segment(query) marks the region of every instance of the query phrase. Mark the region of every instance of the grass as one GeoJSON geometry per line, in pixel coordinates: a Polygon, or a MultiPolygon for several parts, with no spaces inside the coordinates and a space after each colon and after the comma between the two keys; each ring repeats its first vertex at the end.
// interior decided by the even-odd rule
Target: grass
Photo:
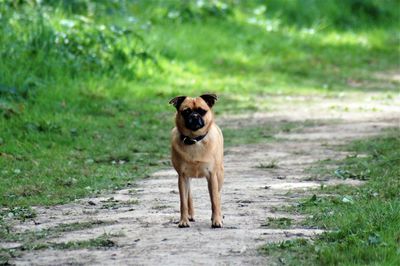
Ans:
{"type": "Polygon", "coordinates": [[[259,165],[257,165],[257,168],[266,169],[271,169],[278,168],[279,163],[277,162],[280,162],[276,159],[274,159],[269,162],[265,163],[259,163],[259,165]]]}
{"type": "Polygon", "coordinates": [[[67,224],[61,224],[54,227],[49,228],[40,230],[27,230],[22,232],[14,233],[16,232],[6,231],[0,232],[2,240],[8,242],[17,241],[22,243],[22,245],[26,245],[40,240],[53,238],[61,235],[62,233],[75,231],[92,228],[102,225],[110,225],[115,223],[111,221],[93,220],[95,221],[83,222],[79,222],[67,224]]]}
{"type": "MultiPolygon", "coordinates": [[[[343,160],[339,166],[340,173],[346,173],[345,178],[354,178],[366,180],[365,184],[359,187],[351,187],[342,185],[333,187],[322,187],[320,191],[293,207],[292,211],[309,216],[303,225],[329,230],[321,235],[311,240],[300,239],[277,244],[267,245],[262,249],[265,254],[277,257],[289,265],[297,265],[305,263],[309,265],[396,265],[400,263],[399,257],[400,231],[399,225],[400,217],[400,182],[399,178],[400,172],[400,136],[398,128],[388,132],[382,137],[357,141],[346,148],[357,154],[362,154],[367,156],[352,156],[343,160]]],[[[343,174],[336,177],[343,178],[343,174]]],[[[331,175],[335,175],[336,170],[331,175]]]]}
{"type": "Polygon", "coordinates": [[[117,209],[122,207],[135,205],[138,204],[138,200],[134,199],[133,199],[126,201],[120,202],[122,201],[116,200],[112,197],[100,202],[102,204],[101,208],[104,209],[117,209]]]}
{"type": "MultiPolygon", "coordinates": [[[[400,92],[396,81],[382,81],[378,73],[392,73],[399,65],[399,17],[396,0],[305,1],[296,0],[274,1],[124,1],[26,1],[0,0],[0,191],[0,235],[2,240],[22,242],[21,249],[28,250],[46,248],[68,249],[75,248],[101,248],[115,245],[108,235],[89,240],[56,244],[45,242],[50,238],[67,232],[96,226],[96,222],[64,225],[39,231],[13,232],[8,219],[34,221],[36,214],[30,206],[61,204],[89,195],[133,185],[134,181],[168,164],[169,137],[174,109],[167,104],[171,97],[182,94],[197,95],[206,92],[215,92],[221,97],[215,108],[216,115],[271,110],[285,103],[288,97],[307,96],[357,98],[367,93],[375,94],[371,100],[390,102],[400,92]]],[[[399,218],[398,183],[394,177],[399,175],[392,146],[398,145],[398,138],[389,137],[369,143],[360,142],[354,146],[355,151],[373,154],[368,157],[348,158],[335,173],[338,178],[365,178],[368,184],[356,190],[341,186],[323,190],[327,197],[316,195],[296,206],[296,211],[313,215],[307,224],[334,230],[311,242],[302,239],[264,248],[267,253],[279,252],[282,263],[301,262],[325,264],[355,264],[374,263],[399,264],[396,260],[399,233],[395,226],[399,218]]],[[[237,125],[223,128],[226,146],[273,141],[275,133],[299,130],[319,122],[307,121],[303,123],[286,122],[262,124],[243,128],[237,125]]],[[[274,228],[290,227],[292,220],[272,218],[265,223],[274,228]]],[[[14,251],[0,249],[0,263],[6,263],[14,251]]],[[[103,208],[114,208],[122,204],[112,199],[101,203],[103,208]]],[[[275,161],[259,167],[273,168],[277,166],[275,161]]]]}
{"type": "MultiPolygon", "coordinates": [[[[324,97],[357,97],[366,91],[376,92],[388,99],[397,95],[396,83],[381,81],[375,74],[398,68],[399,36],[397,32],[398,14],[392,10],[393,0],[381,5],[369,0],[354,12],[354,20],[345,27],[336,21],[343,21],[333,10],[352,10],[357,1],[351,1],[351,5],[329,1],[331,7],[316,3],[314,9],[332,11],[322,27],[321,20],[310,23],[310,15],[301,23],[290,21],[292,9],[297,9],[300,2],[295,0],[285,11],[273,0],[267,7],[260,1],[232,2],[206,2],[203,6],[190,1],[185,5],[178,1],[104,1],[20,1],[0,0],[0,55],[0,206],[5,207],[62,204],[84,196],[122,187],[164,165],[168,160],[169,136],[174,110],[167,104],[169,99],[178,94],[198,95],[204,92],[214,92],[221,96],[215,110],[217,114],[248,112],[273,108],[281,103],[273,101],[274,96],[318,95],[324,97]]],[[[273,140],[274,132],[295,129],[294,124],[287,123],[270,130],[264,125],[250,129],[223,128],[227,145],[250,143],[273,140]]]]}
{"type": "MultiPolygon", "coordinates": [[[[94,248],[106,248],[113,247],[117,244],[109,238],[118,235],[110,234],[104,234],[96,238],[87,240],[55,243],[48,240],[58,237],[67,232],[71,232],[101,226],[115,224],[111,221],[93,220],[95,221],[69,223],[71,224],[62,224],[49,228],[38,230],[27,230],[20,232],[13,232],[11,228],[7,228],[3,226],[0,226],[0,237],[3,243],[12,243],[19,242],[18,246],[11,248],[0,248],[0,264],[6,264],[11,258],[16,257],[23,251],[30,250],[51,249],[71,249],[94,248]]],[[[0,219],[4,217],[4,213],[1,213],[0,219]]]]}
{"type": "Polygon", "coordinates": [[[111,237],[119,236],[119,234],[116,235],[104,234],[100,236],[92,239],[76,241],[72,241],[56,243],[47,242],[33,243],[27,243],[17,248],[11,249],[4,249],[0,248],[0,263],[7,265],[11,258],[18,256],[19,253],[23,251],[30,250],[54,249],[63,250],[86,249],[105,249],[112,248],[117,246],[116,242],[111,239],[111,237]]]}
{"type": "Polygon", "coordinates": [[[268,217],[266,222],[260,226],[272,229],[283,229],[290,228],[292,225],[293,219],[285,217],[281,217],[277,218],[273,217],[268,217]]]}

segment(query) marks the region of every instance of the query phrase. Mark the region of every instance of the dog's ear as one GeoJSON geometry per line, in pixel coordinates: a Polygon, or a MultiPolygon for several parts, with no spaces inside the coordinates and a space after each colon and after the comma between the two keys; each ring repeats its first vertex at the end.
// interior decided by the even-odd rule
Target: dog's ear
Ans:
{"type": "Polygon", "coordinates": [[[178,96],[174,98],[169,101],[169,104],[171,104],[178,110],[183,101],[188,97],[186,96],[178,96]]]}
{"type": "Polygon", "coordinates": [[[200,96],[207,104],[210,108],[213,106],[218,99],[217,95],[215,94],[204,94],[200,96]]]}

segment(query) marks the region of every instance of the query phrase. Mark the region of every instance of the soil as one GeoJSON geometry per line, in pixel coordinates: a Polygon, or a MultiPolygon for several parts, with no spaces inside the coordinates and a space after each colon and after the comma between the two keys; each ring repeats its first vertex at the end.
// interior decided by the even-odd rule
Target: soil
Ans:
{"type": "MultiPolygon", "coordinates": [[[[352,180],[341,180],[329,175],[319,180],[310,179],[307,169],[324,159],[341,159],[349,154],[336,148],[355,139],[381,134],[384,129],[390,127],[399,127],[400,108],[399,99],[383,100],[370,100],[373,96],[360,99],[319,99],[315,97],[282,99],[283,105],[269,112],[234,116],[219,117],[220,127],[241,127],[268,122],[317,120],[321,122],[301,129],[277,134],[275,140],[252,145],[243,145],[225,149],[225,181],[222,193],[222,207],[225,226],[221,229],[211,229],[211,207],[205,178],[192,180],[196,222],[191,222],[190,228],[178,228],[179,210],[179,199],[176,174],[171,167],[158,171],[150,177],[136,182],[133,187],[113,192],[100,197],[80,199],[70,204],[48,207],[35,207],[38,215],[34,223],[30,221],[14,225],[14,231],[37,230],[76,222],[107,221],[111,223],[98,223],[92,228],[64,233],[58,237],[46,241],[50,243],[89,240],[106,234],[114,245],[110,247],[68,250],[50,249],[25,251],[9,262],[18,265],[212,265],[269,265],[270,259],[258,253],[258,248],[264,244],[300,237],[312,237],[322,232],[318,229],[302,227],[300,221],[306,217],[285,213],[282,207],[293,204],[322,185],[345,183],[358,186],[362,181],[352,180]],[[268,218],[288,217],[293,220],[292,225],[283,229],[276,229],[268,225],[268,218]]],[[[0,247],[20,245],[18,243],[4,243],[0,243],[0,247]]]]}

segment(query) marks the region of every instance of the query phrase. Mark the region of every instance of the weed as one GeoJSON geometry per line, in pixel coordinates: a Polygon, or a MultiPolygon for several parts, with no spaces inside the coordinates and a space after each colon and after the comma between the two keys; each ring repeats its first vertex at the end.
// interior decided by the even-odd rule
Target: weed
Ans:
{"type": "Polygon", "coordinates": [[[278,160],[276,159],[271,160],[270,162],[266,163],[260,163],[258,166],[257,164],[257,168],[266,169],[271,169],[278,168],[278,160]]]}
{"type": "Polygon", "coordinates": [[[35,242],[39,240],[47,239],[56,237],[62,235],[62,233],[75,231],[97,227],[99,226],[110,225],[116,223],[113,221],[109,221],[95,220],[93,221],[83,222],[79,222],[67,224],[61,224],[47,229],[39,230],[28,230],[21,232],[17,232],[19,233],[9,231],[2,234],[2,239],[9,242],[12,241],[17,241],[23,244],[35,242]]]}
{"type": "Polygon", "coordinates": [[[64,233],[97,227],[99,226],[110,225],[116,223],[113,221],[109,221],[95,220],[94,221],[71,223],[72,224],[61,224],[50,228],[39,230],[28,230],[21,232],[12,232],[11,230],[5,231],[0,231],[1,238],[4,243],[11,242],[18,242],[17,246],[9,248],[0,248],[0,262],[5,264],[12,258],[18,256],[21,251],[46,249],[50,248],[59,249],[70,249],[93,248],[108,248],[113,247],[117,244],[109,238],[122,236],[122,233],[112,234],[104,234],[98,238],[81,241],[73,241],[62,243],[56,243],[46,242],[46,240],[60,236],[64,233]]]}
{"type": "MultiPolygon", "coordinates": [[[[103,235],[96,238],[87,240],[79,241],[72,241],[64,243],[52,243],[47,245],[46,248],[63,249],[72,249],[93,248],[109,248],[117,246],[116,242],[110,239],[110,235],[106,234],[103,234],[103,235]]],[[[41,249],[41,247],[38,248],[41,249]]]]}
{"type": "Polygon", "coordinates": [[[23,206],[19,207],[13,207],[8,209],[4,209],[0,210],[0,218],[8,218],[18,220],[22,222],[26,221],[28,219],[34,219],[37,215],[35,211],[30,207],[26,207],[23,206]]]}
{"type": "Polygon", "coordinates": [[[292,224],[293,219],[285,217],[276,218],[274,217],[268,217],[267,222],[263,224],[260,226],[264,227],[281,229],[284,228],[289,228],[293,225],[292,224]]]}
{"type": "Polygon", "coordinates": [[[171,206],[165,205],[158,205],[156,206],[155,206],[151,209],[157,210],[161,210],[169,208],[171,208],[171,206]]]}
{"type": "Polygon", "coordinates": [[[353,173],[347,170],[338,169],[334,171],[335,176],[342,179],[349,179],[347,178],[355,179],[366,180],[367,178],[367,173],[362,173],[364,172],[357,174],[353,173]]]}
{"type": "Polygon", "coordinates": [[[110,239],[110,235],[105,234],[93,239],[78,241],[73,241],[57,243],[46,242],[46,243],[41,242],[39,243],[27,243],[17,249],[24,250],[31,250],[54,249],[65,250],[78,249],[82,249],[86,248],[93,249],[105,248],[103,249],[111,248],[116,246],[116,242],[110,239]]]}
{"type": "Polygon", "coordinates": [[[296,265],[297,262],[301,262],[309,265],[313,265],[311,263],[316,257],[318,253],[318,249],[314,250],[313,246],[312,246],[310,241],[305,239],[300,238],[298,239],[282,241],[281,243],[267,245],[262,247],[259,251],[271,257],[275,258],[278,263],[284,265],[296,265]]]}
{"type": "Polygon", "coordinates": [[[112,197],[102,201],[101,200],[102,204],[101,208],[104,209],[117,209],[121,207],[134,205],[138,204],[138,201],[134,199],[133,199],[126,201],[124,201],[116,200],[112,197]]]}

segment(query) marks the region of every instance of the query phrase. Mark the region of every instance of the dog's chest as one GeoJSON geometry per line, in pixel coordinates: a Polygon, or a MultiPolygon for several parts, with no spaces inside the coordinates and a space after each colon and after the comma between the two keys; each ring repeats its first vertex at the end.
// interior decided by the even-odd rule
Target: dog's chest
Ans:
{"type": "Polygon", "coordinates": [[[203,177],[208,176],[210,172],[212,172],[214,164],[212,158],[206,148],[200,143],[192,145],[186,147],[184,153],[181,163],[181,169],[187,176],[194,177],[203,177]]]}
{"type": "Polygon", "coordinates": [[[208,177],[212,171],[212,165],[209,163],[202,162],[198,161],[193,161],[195,162],[187,163],[183,163],[181,166],[182,174],[183,172],[185,176],[192,177],[208,177]]]}

